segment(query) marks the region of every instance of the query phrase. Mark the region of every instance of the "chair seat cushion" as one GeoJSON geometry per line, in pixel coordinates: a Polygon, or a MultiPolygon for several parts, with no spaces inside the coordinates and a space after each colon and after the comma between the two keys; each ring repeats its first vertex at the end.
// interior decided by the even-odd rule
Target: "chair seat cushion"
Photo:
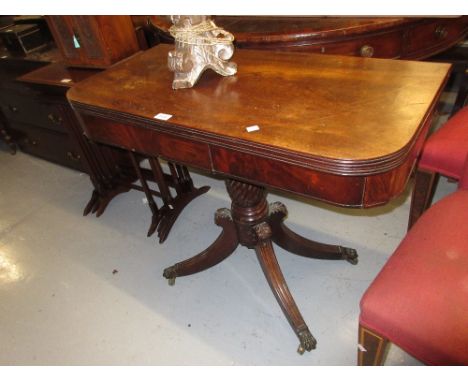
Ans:
{"type": "Polygon", "coordinates": [[[424,146],[418,167],[428,171],[440,173],[446,176],[458,179],[461,174],[466,156],[468,152],[468,105],[455,114],[446,124],[429,137],[424,146]]]}
{"type": "Polygon", "coordinates": [[[360,324],[382,335],[426,364],[449,365],[468,364],[468,190],[459,190],[432,206],[416,223],[372,283],[361,300],[360,324]]]}

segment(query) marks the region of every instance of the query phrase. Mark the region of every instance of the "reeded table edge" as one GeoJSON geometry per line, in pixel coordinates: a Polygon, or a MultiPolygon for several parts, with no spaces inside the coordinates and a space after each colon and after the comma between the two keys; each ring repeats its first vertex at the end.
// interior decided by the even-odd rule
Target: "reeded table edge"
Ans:
{"type": "Polygon", "coordinates": [[[448,78],[448,72],[412,139],[408,144],[392,154],[376,158],[353,160],[329,158],[311,155],[264,144],[259,144],[238,138],[234,138],[204,131],[191,127],[186,127],[170,122],[158,121],[118,111],[82,103],[69,98],[70,103],[75,110],[88,115],[104,118],[119,123],[127,123],[142,128],[150,129],[190,140],[194,139],[198,142],[230,149],[244,153],[258,156],[309,169],[331,174],[343,176],[365,176],[379,174],[392,170],[405,162],[423,127],[431,116],[444,86],[448,78]]]}

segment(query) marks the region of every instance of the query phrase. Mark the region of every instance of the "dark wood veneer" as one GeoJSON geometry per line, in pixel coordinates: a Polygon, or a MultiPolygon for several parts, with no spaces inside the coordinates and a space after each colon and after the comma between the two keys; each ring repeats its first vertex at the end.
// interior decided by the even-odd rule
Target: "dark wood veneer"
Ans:
{"type": "MultiPolygon", "coordinates": [[[[166,133],[151,129],[140,129],[136,134],[131,125],[123,124],[103,118],[84,114],[82,113],[83,125],[86,132],[93,131],[92,136],[94,140],[114,146],[146,154],[151,154],[157,151],[160,156],[170,160],[178,161],[182,163],[188,161],[194,166],[208,170],[211,168],[208,145],[201,143],[195,142],[166,133]]],[[[77,111],[82,110],[75,107],[77,111]]]]}
{"type": "Polygon", "coordinates": [[[325,173],[278,161],[273,161],[269,158],[242,153],[231,149],[213,147],[211,151],[214,171],[241,180],[266,185],[270,187],[294,193],[335,204],[346,206],[362,206],[364,186],[364,178],[355,176],[346,177],[325,173]]]}

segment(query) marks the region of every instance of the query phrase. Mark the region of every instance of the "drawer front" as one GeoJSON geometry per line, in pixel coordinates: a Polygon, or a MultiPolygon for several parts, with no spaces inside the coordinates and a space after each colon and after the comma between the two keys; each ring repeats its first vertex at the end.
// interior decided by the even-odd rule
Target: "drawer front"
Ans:
{"type": "Polygon", "coordinates": [[[327,54],[334,54],[358,56],[363,57],[386,58],[399,58],[401,54],[402,50],[403,32],[401,30],[397,31],[375,35],[363,36],[343,42],[326,44],[322,45],[320,52],[327,54]]]}
{"type": "Polygon", "coordinates": [[[0,94],[0,107],[3,113],[8,120],[23,123],[31,124],[39,126],[59,132],[66,132],[66,128],[64,125],[64,120],[59,106],[54,103],[41,100],[31,97],[27,97],[17,93],[11,92],[0,94]]]}
{"type": "Polygon", "coordinates": [[[76,169],[80,171],[85,171],[85,167],[83,163],[83,159],[78,148],[73,144],[68,135],[50,130],[39,128],[35,126],[28,125],[16,122],[11,126],[14,130],[18,145],[22,151],[65,166],[76,169]]]}
{"type": "Polygon", "coordinates": [[[364,187],[364,177],[342,176],[322,173],[318,171],[277,161],[251,154],[239,152],[231,149],[211,146],[211,155],[213,162],[213,169],[217,172],[250,182],[301,195],[339,205],[357,207],[361,206],[364,187]]]}
{"type": "Polygon", "coordinates": [[[208,144],[194,141],[150,128],[135,127],[127,124],[112,121],[108,119],[89,115],[81,114],[81,118],[83,121],[83,127],[88,137],[93,141],[153,156],[160,156],[168,160],[189,164],[195,167],[211,170],[211,162],[208,144]]]}
{"type": "Polygon", "coordinates": [[[404,47],[404,57],[413,58],[423,58],[433,54],[439,50],[444,50],[449,46],[456,42],[466,31],[467,27],[467,20],[463,17],[461,17],[455,21],[444,19],[437,19],[430,22],[418,25],[409,30],[404,47]]]}
{"type": "Polygon", "coordinates": [[[399,58],[402,52],[403,34],[402,30],[396,31],[390,31],[382,33],[365,35],[359,35],[340,41],[329,41],[317,42],[309,41],[289,43],[265,44],[261,44],[249,46],[248,48],[286,50],[293,51],[353,56],[381,58],[399,58]]]}

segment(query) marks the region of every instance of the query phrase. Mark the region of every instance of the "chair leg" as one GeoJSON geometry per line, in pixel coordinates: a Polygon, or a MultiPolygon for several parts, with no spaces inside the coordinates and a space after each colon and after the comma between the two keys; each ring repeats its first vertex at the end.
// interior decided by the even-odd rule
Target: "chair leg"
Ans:
{"type": "Polygon", "coordinates": [[[383,364],[385,356],[388,346],[390,343],[386,338],[380,335],[361,325],[359,325],[359,333],[358,356],[358,366],[380,366],[383,364]]]}
{"type": "Polygon", "coordinates": [[[435,173],[422,171],[423,170],[416,170],[415,175],[414,186],[412,196],[408,224],[408,231],[429,206],[430,206],[438,180],[439,175],[435,173]]]}
{"type": "Polygon", "coordinates": [[[451,112],[451,116],[455,115],[460,109],[464,107],[468,96],[468,64],[465,63],[464,67],[460,71],[458,76],[460,81],[460,88],[459,86],[457,97],[454,104],[453,108],[451,112]]]}

